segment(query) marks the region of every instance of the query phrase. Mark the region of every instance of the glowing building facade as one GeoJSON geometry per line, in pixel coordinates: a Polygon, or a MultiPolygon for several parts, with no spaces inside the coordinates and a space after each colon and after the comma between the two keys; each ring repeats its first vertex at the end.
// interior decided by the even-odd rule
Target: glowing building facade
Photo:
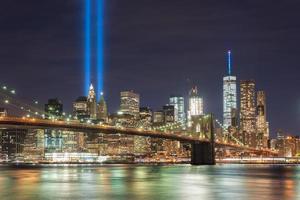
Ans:
{"type": "Polygon", "coordinates": [[[83,122],[84,121],[90,118],[89,112],[88,108],[87,97],[83,96],[80,97],[79,96],[73,104],[73,113],[76,118],[77,119],[83,122]]]}
{"type": "Polygon", "coordinates": [[[240,124],[242,133],[243,143],[251,147],[256,147],[257,140],[256,133],[256,120],[255,91],[255,82],[252,80],[242,80],[240,84],[240,115],[240,124]]]}
{"type": "Polygon", "coordinates": [[[257,130],[258,142],[257,146],[260,148],[264,147],[265,149],[268,145],[269,133],[269,125],[267,121],[266,110],[266,96],[264,91],[258,91],[257,94],[257,130]]]}
{"type": "Polygon", "coordinates": [[[176,95],[169,97],[169,105],[173,105],[175,109],[175,120],[176,122],[180,122],[183,125],[185,125],[186,121],[185,111],[184,102],[184,97],[182,96],[174,96],[176,95]]]}
{"type": "Polygon", "coordinates": [[[228,75],[223,78],[223,125],[226,130],[229,128],[227,127],[233,126],[233,119],[236,114],[233,112],[236,112],[237,108],[237,88],[236,83],[237,79],[236,76],[232,76],[231,73],[231,53],[232,52],[228,51],[228,75]]]}
{"type": "Polygon", "coordinates": [[[96,94],[93,86],[91,83],[88,96],[87,101],[88,108],[89,114],[91,119],[96,119],[97,117],[97,111],[96,94]]]}
{"type": "Polygon", "coordinates": [[[204,114],[203,107],[203,100],[198,94],[198,90],[196,86],[194,86],[191,90],[189,94],[189,101],[188,118],[188,126],[191,127],[192,119],[193,116],[200,116],[204,114]]]}
{"type": "Polygon", "coordinates": [[[97,119],[98,119],[103,122],[107,122],[108,120],[108,114],[107,105],[103,95],[103,94],[102,92],[100,99],[100,100],[97,106],[97,119]]]}
{"type": "Polygon", "coordinates": [[[132,91],[124,91],[120,93],[120,112],[123,114],[127,114],[132,115],[136,117],[138,117],[139,116],[140,100],[139,94],[135,93],[132,91]]]}

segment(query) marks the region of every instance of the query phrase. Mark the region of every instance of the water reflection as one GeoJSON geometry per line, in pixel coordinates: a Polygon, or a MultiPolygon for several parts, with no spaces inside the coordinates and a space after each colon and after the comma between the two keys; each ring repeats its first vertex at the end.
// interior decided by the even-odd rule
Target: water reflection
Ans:
{"type": "Polygon", "coordinates": [[[73,199],[184,199],[261,199],[265,200],[272,199],[299,199],[299,175],[300,169],[295,166],[276,166],[230,165],[202,166],[196,167],[187,165],[175,166],[143,166],[122,165],[118,166],[86,167],[66,167],[31,169],[15,169],[0,167],[0,199],[73,199]]]}

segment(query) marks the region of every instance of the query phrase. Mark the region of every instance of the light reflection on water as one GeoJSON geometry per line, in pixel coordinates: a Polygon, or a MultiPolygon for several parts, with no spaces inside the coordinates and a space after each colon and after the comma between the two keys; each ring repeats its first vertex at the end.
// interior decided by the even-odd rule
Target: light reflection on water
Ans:
{"type": "Polygon", "coordinates": [[[273,199],[300,199],[300,173],[300,168],[296,166],[233,165],[201,166],[180,165],[174,166],[146,166],[121,165],[117,166],[87,167],[65,167],[29,169],[16,169],[0,167],[0,200],[13,199],[26,199],[30,200],[39,199],[126,199],[229,199],[233,200],[238,199],[260,199],[264,200],[273,199]]]}

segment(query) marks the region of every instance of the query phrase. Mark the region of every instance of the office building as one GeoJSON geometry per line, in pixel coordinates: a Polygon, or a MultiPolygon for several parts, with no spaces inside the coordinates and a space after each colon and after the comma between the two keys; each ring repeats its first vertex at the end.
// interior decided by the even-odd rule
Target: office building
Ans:
{"type": "Polygon", "coordinates": [[[101,121],[102,122],[107,122],[108,120],[108,113],[106,101],[105,101],[103,93],[102,92],[100,99],[100,100],[97,106],[97,119],[101,121]]]}
{"type": "Polygon", "coordinates": [[[139,115],[140,102],[140,98],[139,94],[135,93],[132,91],[124,91],[120,93],[120,112],[124,114],[127,114],[135,116],[137,119],[139,115]]]}
{"type": "Polygon", "coordinates": [[[165,124],[170,123],[174,123],[175,121],[175,107],[172,105],[166,105],[164,106],[163,106],[164,122],[165,124]]]}
{"type": "Polygon", "coordinates": [[[244,144],[251,147],[256,147],[257,143],[256,128],[256,120],[255,91],[255,82],[252,80],[242,80],[240,83],[240,124],[241,132],[244,144]]]}
{"type": "Polygon", "coordinates": [[[47,104],[45,104],[45,108],[46,116],[47,119],[57,119],[62,118],[63,110],[63,104],[56,98],[54,99],[49,99],[47,104]]]}
{"type": "Polygon", "coordinates": [[[188,127],[191,127],[192,125],[192,117],[195,116],[200,116],[204,114],[203,103],[203,99],[198,95],[198,91],[197,86],[195,86],[190,90],[189,97],[189,101],[188,118],[188,127]]]}
{"type": "Polygon", "coordinates": [[[88,110],[90,117],[90,119],[96,119],[97,117],[97,111],[96,94],[93,86],[91,83],[88,96],[87,100],[88,110]]]}
{"type": "Polygon", "coordinates": [[[88,106],[87,99],[87,97],[81,96],[80,98],[79,96],[73,104],[73,111],[75,118],[83,122],[84,121],[88,120],[90,118],[88,106]]]}
{"type": "Polygon", "coordinates": [[[22,155],[24,148],[24,142],[26,135],[28,132],[28,130],[22,129],[2,129],[0,133],[0,138],[1,154],[6,155],[7,155],[9,159],[14,160],[23,160],[22,155]]]}
{"type": "Polygon", "coordinates": [[[162,111],[154,111],[153,114],[153,125],[162,125],[164,122],[164,112],[162,111]]]}
{"type": "Polygon", "coordinates": [[[185,110],[184,101],[184,96],[174,95],[169,98],[169,105],[173,105],[175,110],[175,122],[179,122],[183,125],[181,126],[185,126],[186,120],[185,110]]]}
{"type": "Polygon", "coordinates": [[[237,109],[237,88],[236,84],[237,78],[231,74],[232,70],[231,61],[231,51],[228,51],[228,74],[223,79],[223,125],[225,129],[226,132],[230,126],[234,126],[232,123],[233,118],[235,118],[237,109]]]}
{"type": "Polygon", "coordinates": [[[257,129],[257,134],[258,144],[257,144],[259,148],[263,148],[262,147],[266,148],[268,143],[269,137],[269,125],[267,121],[266,101],[266,96],[264,91],[258,91],[257,94],[257,125],[256,123],[257,129]]]}

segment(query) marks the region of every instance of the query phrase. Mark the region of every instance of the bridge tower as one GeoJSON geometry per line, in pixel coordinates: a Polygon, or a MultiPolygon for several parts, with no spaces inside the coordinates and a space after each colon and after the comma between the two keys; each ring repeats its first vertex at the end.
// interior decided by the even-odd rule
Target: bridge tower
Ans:
{"type": "Polygon", "coordinates": [[[214,125],[214,121],[213,116],[211,113],[210,115],[204,116],[199,120],[199,124],[200,122],[202,127],[201,133],[202,131],[201,135],[205,135],[205,136],[209,141],[205,142],[201,141],[199,141],[192,143],[191,162],[192,165],[215,165],[215,146],[214,125]]]}

